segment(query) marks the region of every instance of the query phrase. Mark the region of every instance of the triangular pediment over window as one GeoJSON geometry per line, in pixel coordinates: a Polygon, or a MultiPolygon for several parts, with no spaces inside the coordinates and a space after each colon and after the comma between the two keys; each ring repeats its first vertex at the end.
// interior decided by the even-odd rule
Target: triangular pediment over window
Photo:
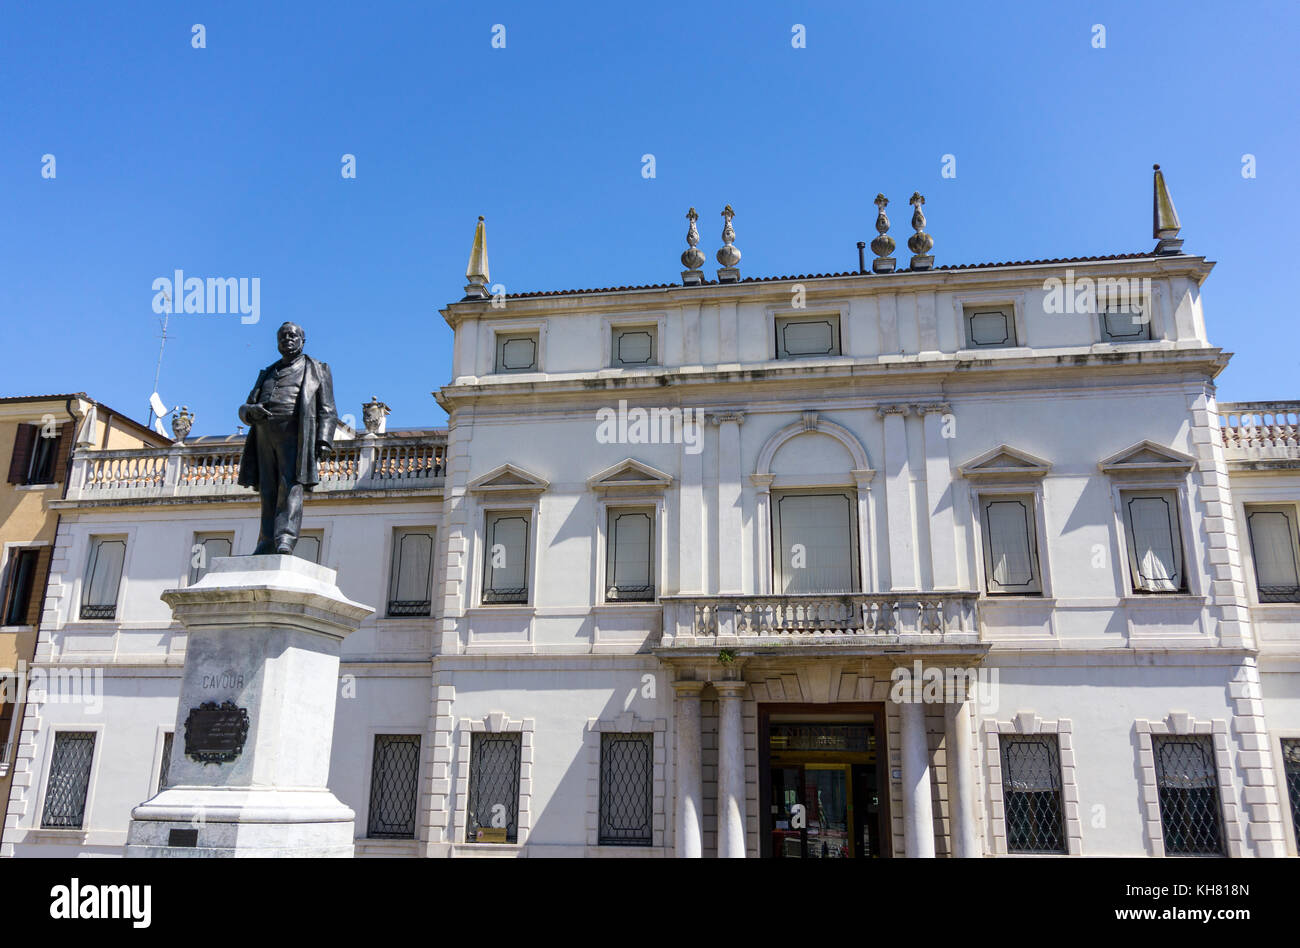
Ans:
{"type": "Polygon", "coordinates": [[[982,478],[1005,477],[1034,478],[1044,476],[1051,468],[1050,462],[1004,444],[958,466],[958,470],[965,478],[982,478]]]}
{"type": "Polygon", "coordinates": [[[548,481],[512,464],[506,463],[471,481],[468,486],[469,491],[524,492],[538,492],[545,491],[549,485],[548,481]]]}
{"type": "Polygon", "coordinates": [[[1133,472],[1184,472],[1190,470],[1195,462],[1195,458],[1148,440],[1144,440],[1125,449],[1099,462],[1099,468],[1104,472],[1110,473],[1133,472]]]}
{"type": "Polygon", "coordinates": [[[641,462],[629,458],[590,477],[587,482],[589,489],[598,490],[629,489],[633,488],[648,489],[660,489],[668,487],[672,482],[672,476],[641,462]]]}

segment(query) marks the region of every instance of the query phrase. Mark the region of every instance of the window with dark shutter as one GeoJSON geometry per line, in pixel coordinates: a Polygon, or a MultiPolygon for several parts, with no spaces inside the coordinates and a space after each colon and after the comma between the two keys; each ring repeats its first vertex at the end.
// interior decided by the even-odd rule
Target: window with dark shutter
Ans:
{"type": "Polygon", "coordinates": [[[8,482],[14,484],[26,484],[30,469],[32,449],[35,443],[40,426],[30,424],[20,423],[16,427],[15,443],[8,476],[8,482]]]}
{"type": "Polygon", "coordinates": [[[9,762],[11,748],[16,742],[16,728],[17,718],[15,701],[18,691],[18,679],[15,675],[0,676],[0,764],[9,762]]]}
{"type": "Polygon", "coordinates": [[[36,588],[36,581],[41,550],[37,548],[31,549],[15,549],[11,553],[5,591],[3,615],[3,626],[15,626],[31,624],[29,621],[33,597],[38,594],[36,588]]]}

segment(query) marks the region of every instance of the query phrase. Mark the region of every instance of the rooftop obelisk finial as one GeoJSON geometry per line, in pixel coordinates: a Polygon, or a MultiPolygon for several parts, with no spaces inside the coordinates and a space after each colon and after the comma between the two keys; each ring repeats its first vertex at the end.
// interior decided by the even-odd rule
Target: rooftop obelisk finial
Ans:
{"type": "Polygon", "coordinates": [[[1159,255],[1177,254],[1181,252],[1183,241],[1177,238],[1181,225],[1159,164],[1154,164],[1153,169],[1154,173],[1153,192],[1153,236],[1159,240],[1154,252],[1159,255]]]}
{"type": "Polygon", "coordinates": [[[465,299],[487,299],[490,295],[488,288],[490,280],[485,234],[485,218],[479,215],[472,249],[466,272],[468,284],[465,288],[465,299]]]}
{"type": "Polygon", "coordinates": [[[872,261],[872,269],[874,273],[892,273],[895,268],[896,260],[890,255],[895,250],[895,241],[886,234],[890,227],[890,223],[885,210],[889,201],[883,194],[879,193],[873,203],[878,207],[878,215],[875,225],[879,235],[870,244],[871,248],[877,259],[872,261]]]}
{"type": "Polygon", "coordinates": [[[700,237],[697,227],[698,214],[695,208],[691,207],[686,216],[689,222],[687,237],[688,248],[681,256],[681,262],[687,269],[682,272],[683,285],[702,285],[704,281],[704,275],[701,268],[707,260],[704,253],[698,249],[700,237]]]}
{"type": "Polygon", "coordinates": [[[723,246],[716,252],[716,259],[723,267],[717,271],[719,283],[726,283],[738,282],[740,278],[739,271],[737,266],[741,259],[741,252],[732,245],[735,239],[735,232],[731,222],[735,216],[732,206],[728,204],[721,213],[725,222],[722,234],[723,246]]]}
{"type": "Polygon", "coordinates": [[[925,232],[926,220],[922,207],[925,203],[925,198],[918,192],[914,192],[909,202],[914,209],[911,224],[915,232],[908,240],[908,247],[914,252],[909,265],[912,270],[928,270],[933,267],[934,259],[929,253],[935,243],[933,237],[925,232]]]}

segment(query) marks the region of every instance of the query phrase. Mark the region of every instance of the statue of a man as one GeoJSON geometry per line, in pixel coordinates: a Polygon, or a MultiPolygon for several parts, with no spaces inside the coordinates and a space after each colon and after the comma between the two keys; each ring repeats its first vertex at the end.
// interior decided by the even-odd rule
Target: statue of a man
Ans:
{"type": "Polygon", "coordinates": [[[237,483],[259,490],[261,502],[260,534],[254,554],[292,554],[300,532],[304,490],[310,490],[319,482],[317,458],[329,455],[338,420],[335,408],[329,366],[304,354],[305,332],[300,326],[286,321],[277,332],[277,345],[282,358],[261,371],[247,401],[238,411],[239,416],[249,427],[237,483]]]}

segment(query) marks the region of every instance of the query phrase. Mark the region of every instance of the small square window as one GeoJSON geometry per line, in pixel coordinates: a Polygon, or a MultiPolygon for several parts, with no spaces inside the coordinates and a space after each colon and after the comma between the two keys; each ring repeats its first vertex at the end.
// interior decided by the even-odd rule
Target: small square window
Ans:
{"type": "Polygon", "coordinates": [[[1120,281],[1118,289],[1113,287],[1099,298],[1099,313],[1102,337],[1104,341],[1118,343],[1151,340],[1150,306],[1149,301],[1138,292],[1129,292],[1128,281],[1120,281]]]}
{"type": "Polygon", "coordinates": [[[496,355],[495,372],[514,372],[535,371],[538,367],[538,345],[539,335],[536,331],[526,333],[499,333],[496,337],[496,355]]]}
{"type": "Polygon", "coordinates": [[[651,365],[657,364],[657,328],[652,326],[616,327],[612,328],[611,353],[613,365],[631,367],[651,365]]]}
{"type": "Polygon", "coordinates": [[[775,317],[775,351],[778,359],[835,356],[841,355],[840,322],[838,314],[817,316],[775,317]]]}
{"type": "Polygon", "coordinates": [[[964,317],[968,345],[973,348],[1014,347],[1018,345],[1015,326],[1014,307],[1009,304],[967,306],[964,310],[964,317]]]}

